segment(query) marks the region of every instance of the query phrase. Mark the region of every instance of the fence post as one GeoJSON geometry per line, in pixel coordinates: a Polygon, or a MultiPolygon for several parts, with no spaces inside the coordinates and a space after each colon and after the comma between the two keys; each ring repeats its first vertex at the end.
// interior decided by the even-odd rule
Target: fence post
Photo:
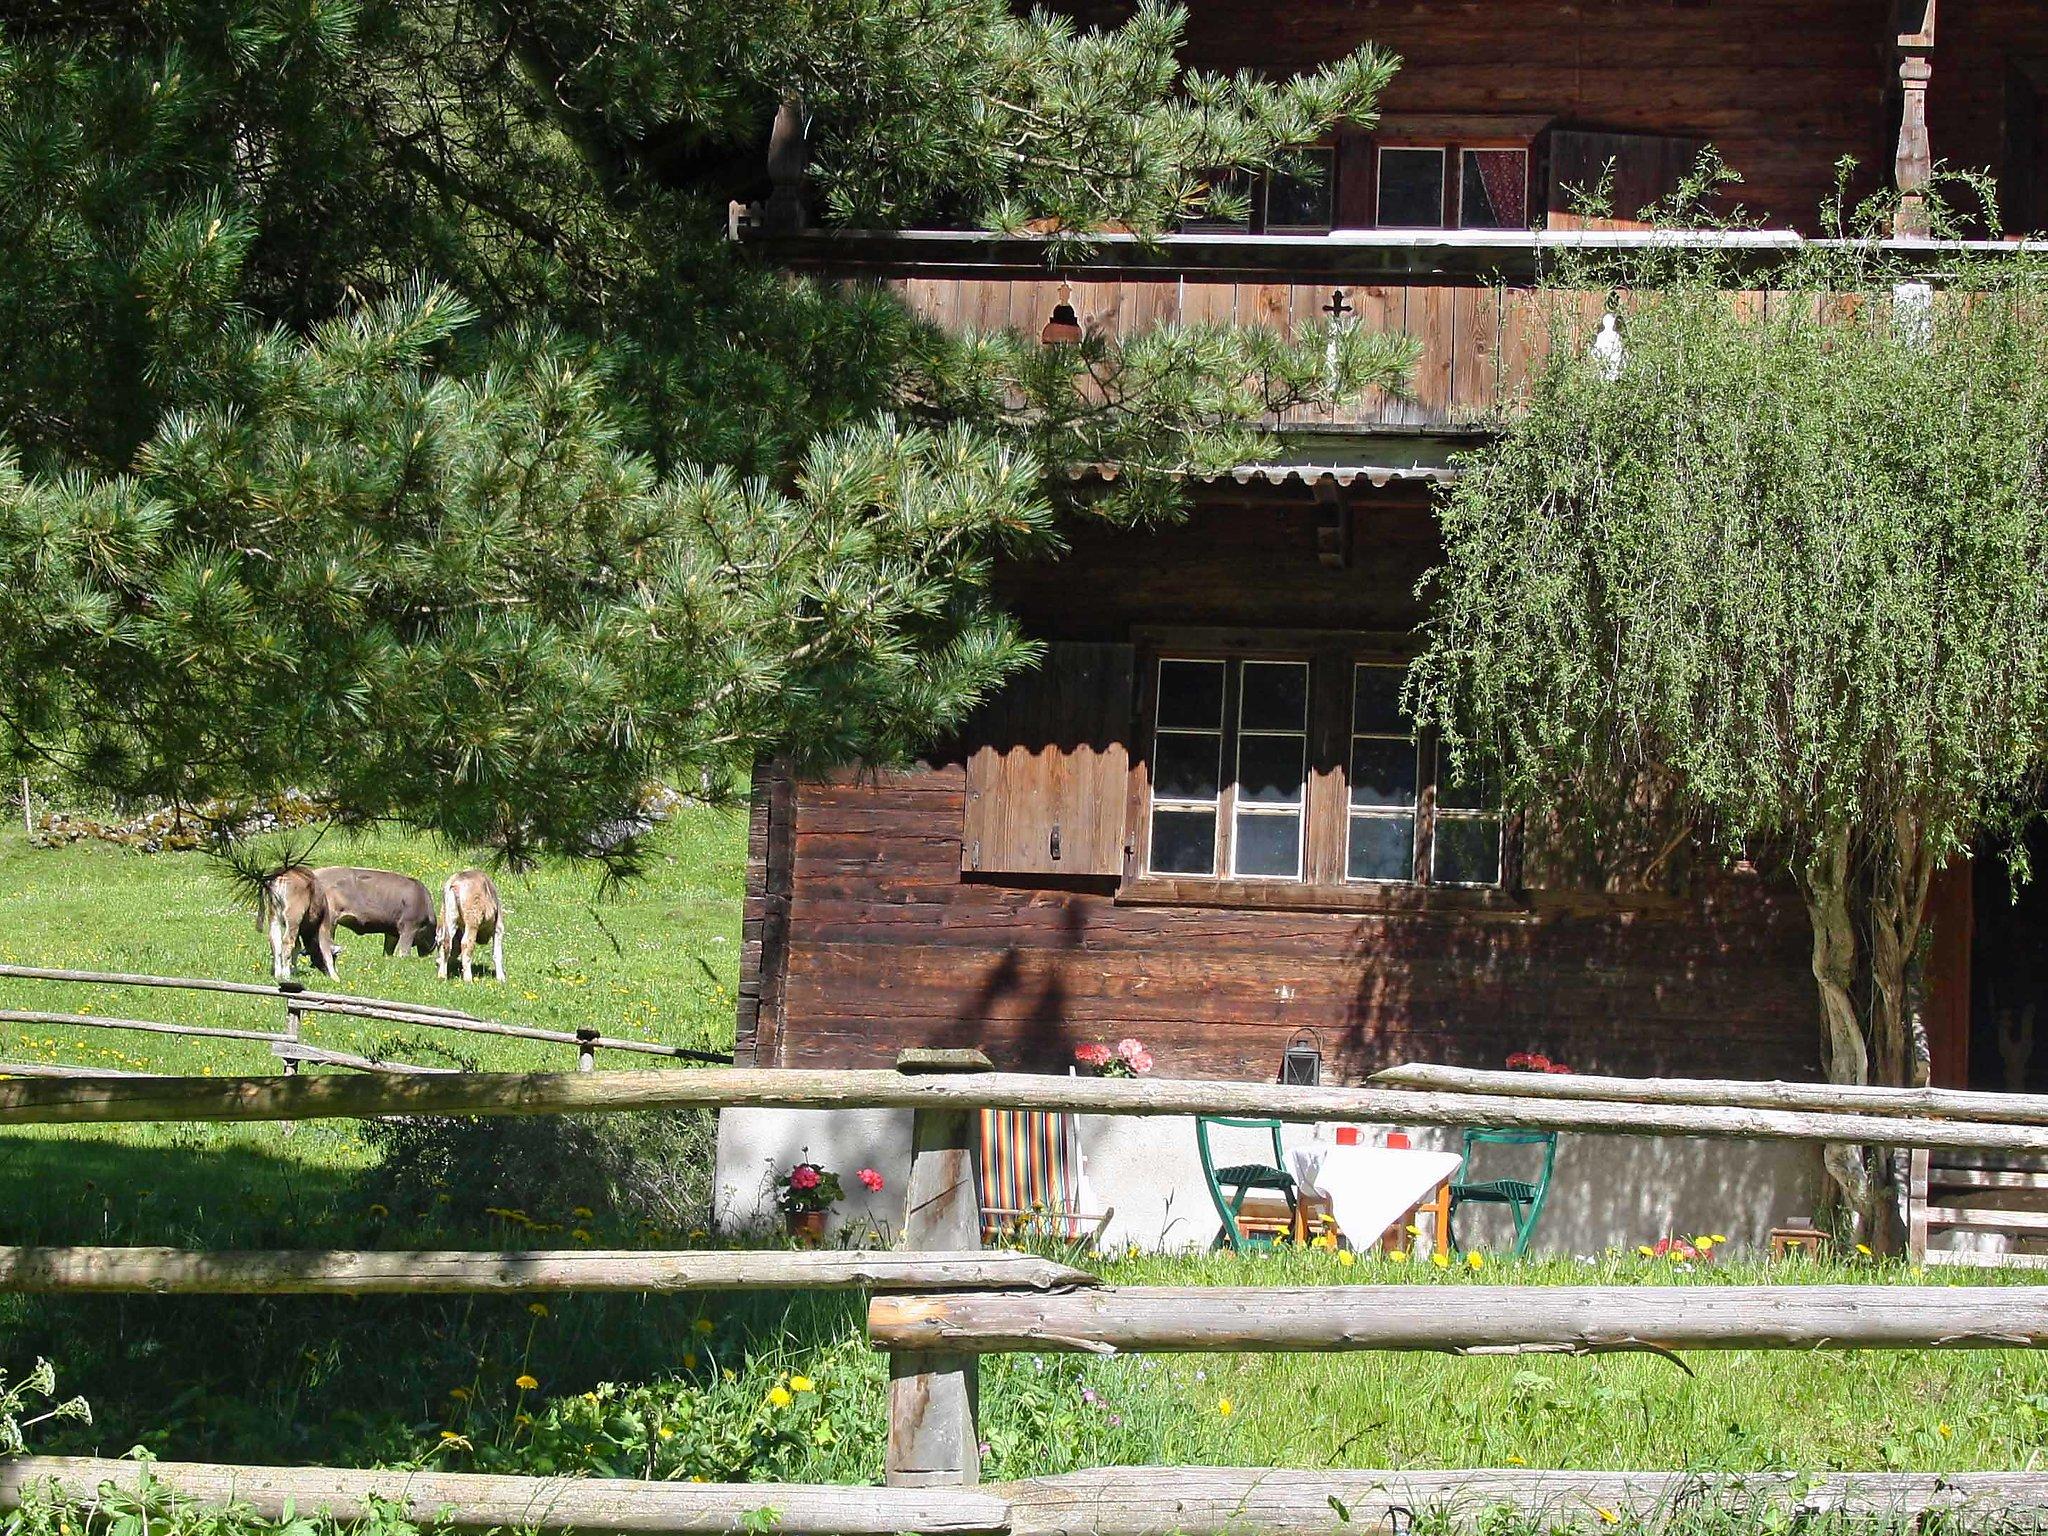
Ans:
{"type": "Polygon", "coordinates": [[[575,1030],[577,1040],[578,1060],[577,1070],[582,1073],[595,1072],[595,1043],[599,1036],[599,1030],[587,1027],[580,1027],[575,1030]]]}
{"type": "MultiPolygon", "coordinates": [[[[906,1351],[890,1355],[891,1386],[886,1465],[886,1483],[899,1487],[972,1485],[980,1481],[977,1358],[967,1353],[906,1351]]],[[[965,1106],[915,1109],[902,1248],[959,1251],[980,1248],[980,1203],[972,1160],[977,1111],[965,1106]]],[[[905,1050],[897,1056],[897,1069],[906,1073],[992,1070],[991,1061],[978,1050],[905,1050]]]]}

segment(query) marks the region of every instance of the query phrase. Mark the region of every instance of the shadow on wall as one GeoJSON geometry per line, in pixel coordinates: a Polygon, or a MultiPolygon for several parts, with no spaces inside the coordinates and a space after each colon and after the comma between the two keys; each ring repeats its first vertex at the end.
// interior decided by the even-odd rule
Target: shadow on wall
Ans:
{"type": "MultiPolygon", "coordinates": [[[[1667,1235],[1724,1234],[1737,1246],[1763,1246],[1770,1228],[1813,1213],[1822,1186],[1818,1150],[1801,1144],[1568,1134],[1561,1137],[1549,1198],[1531,1248],[1540,1253],[1594,1254],[1605,1248],[1633,1249],[1667,1235]]],[[[721,1113],[716,1211],[721,1232],[738,1232],[775,1223],[772,1178],[806,1155],[841,1173],[849,1189],[840,1220],[893,1233],[901,1228],[910,1139],[909,1112],[746,1109],[721,1113]],[[875,1167],[888,1183],[881,1195],[869,1196],[847,1176],[863,1165],[875,1167]]],[[[1103,1235],[1105,1245],[1181,1249],[1207,1247],[1218,1229],[1196,1153],[1193,1120],[1177,1117],[1083,1116],[1080,1130],[1094,1208],[1115,1207],[1115,1219],[1103,1235]]],[[[1500,1251],[1513,1237],[1506,1216],[1484,1209],[1461,1215],[1459,1237],[1469,1247],[1500,1251]]],[[[1476,1171],[1481,1177],[1517,1176],[1516,1149],[1486,1148],[1476,1171]]],[[[1408,1128],[1416,1147],[1459,1149],[1457,1128],[1408,1128]]],[[[1289,1142],[1315,1133],[1304,1125],[1284,1132],[1289,1142]]],[[[1235,1144],[1219,1143],[1219,1157],[1236,1156],[1235,1144]]],[[[1271,1157],[1246,1142],[1245,1156],[1271,1157]]]]}

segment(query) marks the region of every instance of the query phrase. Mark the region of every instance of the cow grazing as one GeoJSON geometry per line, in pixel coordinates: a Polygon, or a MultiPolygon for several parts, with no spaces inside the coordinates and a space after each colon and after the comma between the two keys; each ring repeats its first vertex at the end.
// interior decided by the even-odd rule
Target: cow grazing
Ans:
{"type": "Polygon", "coordinates": [[[270,876],[261,886],[261,919],[267,930],[272,954],[274,979],[282,983],[291,979],[294,958],[302,941],[317,965],[320,954],[318,935],[325,922],[325,904],[313,871],[300,866],[289,866],[270,876]]]}
{"type": "Polygon", "coordinates": [[[343,866],[328,866],[310,870],[295,866],[279,872],[264,885],[265,915],[271,939],[274,975],[280,981],[289,979],[293,955],[301,943],[315,966],[330,978],[336,977],[335,927],[384,936],[387,956],[407,947],[422,957],[432,953],[435,929],[431,893],[420,880],[396,872],[343,866]]]}
{"type": "Polygon", "coordinates": [[[494,883],[484,871],[468,869],[451,877],[444,886],[440,923],[435,940],[439,975],[448,977],[452,955],[458,952],[461,975],[465,982],[473,980],[473,949],[479,940],[489,940],[495,980],[505,981],[503,954],[504,912],[494,883]]]}

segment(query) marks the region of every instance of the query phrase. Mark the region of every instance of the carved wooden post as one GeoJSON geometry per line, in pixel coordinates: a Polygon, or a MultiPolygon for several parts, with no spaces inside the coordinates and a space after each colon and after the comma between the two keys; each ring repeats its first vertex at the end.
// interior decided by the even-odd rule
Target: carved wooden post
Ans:
{"type": "Polygon", "coordinates": [[[1926,200],[1933,162],[1926,113],[1926,96],[1931,74],[1931,54],[1934,43],[1937,0],[1898,0],[1897,46],[1902,103],[1894,170],[1895,184],[1902,197],[1894,218],[1894,234],[1903,237],[1925,237],[1931,232],[1926,200]]]}
{"type": "Polygon", "coordinates": [[[578,1071],[584,1073],[595,1072],[595,1042],[599,1037],[599,1030],[587,1027],[579,1027],[576,1032],[578,1055],[578,1071]]]}
{"type": "Polygon", "coordinates": [[[763,223],[766,228],[778,234],[802,231],[808,223],[803,197],[805,149],[802,108],[796,100],[784,100],[779,106],[772,123],[767,160],[771,189],[763,210],[763,223]]]}
{"type": "MultiPolygon", "coordinates": [[[[978,1483],[980,1474],[976,1357],[969,1353],[892,1351],[886,1482],[892,1486],[952,1486],[978,1483]]],[[[980,1247],[980,1210],[972,1151],[977,1111],[963,1106],[914,1110],[912,1154],[902,1248],[961,1251],[980,1247]]],[[[906,1050],[898,1055],[899,1072],[991,1071],[990,1060],[977,1050],[906,1050]]]]}

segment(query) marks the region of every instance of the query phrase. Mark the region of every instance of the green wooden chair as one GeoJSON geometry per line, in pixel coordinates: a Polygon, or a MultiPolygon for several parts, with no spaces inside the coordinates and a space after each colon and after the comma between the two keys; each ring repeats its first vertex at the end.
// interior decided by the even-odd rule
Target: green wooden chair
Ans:
{"type": "Polygon", "coordinates": [[[1461,1173],[1451,1184],[1450,1220],[1452,1245],[1457,1248],[1456,1221],[1459,1209],[1467,1204],[1508,1206],[1517,1227],[1512,1252],[1517,1259],[1525,1254],[1544,1205],[1553,1170],[1557,1139],[1555,1131],[1495,1129],[1468,1129],[1463,1133],[1461,1173]],[[1534,1182],[1507,1177],[1481,1181],[1467,1181],[1476,1145],[1543,1147],[1540,1171],[1534,1182]]]}
{"type": "Polygon", "coordinates": [[[1239,1221],[1246,1195],[1254,1190],[1277,1192],[1283,1196],[1289,1213],[1291,1228],[1299,1229],[1299,1211],[1294,1178],[1284,1169],[1279,1120],[1197,1117],[1196,1126],[1199,1153],[1208,1189],[1222,1223],[1214,1247],[1228,1246],[1235,1252],[1242,1252],[1247,1242],[1272,1244],[1273,1234],[1244,1235],[1239,1221]],[[1273,1149],[1273,1164],[1246,1163],[1216,1166],[1210,1136],[1212,1127],[1240,1130],[1269,1130],[1273,1149]]]}

